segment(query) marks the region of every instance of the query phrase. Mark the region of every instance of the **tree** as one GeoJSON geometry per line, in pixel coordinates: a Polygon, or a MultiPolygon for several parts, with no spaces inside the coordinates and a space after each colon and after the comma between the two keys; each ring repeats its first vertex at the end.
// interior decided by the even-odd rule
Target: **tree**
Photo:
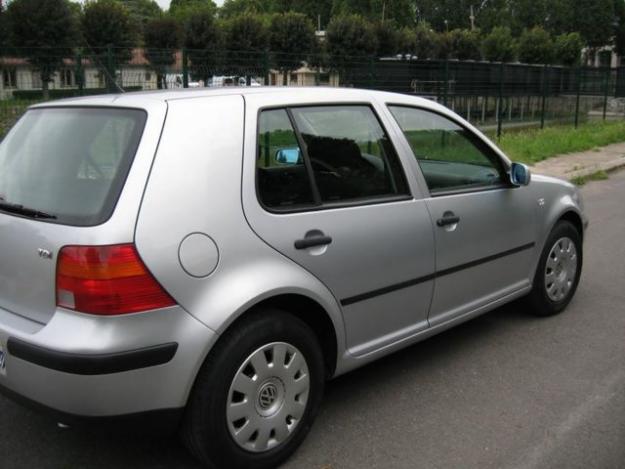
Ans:
{"type": "Polygon", "coordinates": [[[217,73],[222,62],[223,58],[224,38],[223,29],[217,22],[211,9],[209,8],[198,8],[192,9],[193,13],[186,20],[184,24],[184,45],[188,50],[188,57],[190,61],[190,68],[192,76],[196,79],[207,80],[217,73]]]}
{"type": "Polygon", "coordinates": [[[415,8],[413,0],[334,0],[332,8],[332,16],[343,16],[353,14],[357,14],[370,21],[375,22],[379,21],[392,20],[400,26],[413,26],[415,23],[415,8]]]}
{"type": "Polygon", "coordinates": [[[571,66],[579,65],[581,59],[584,42],[579,33],[575,32],[576,33],[563,34],[556,37],[554,44],[554,50],[555,60],[562,65],[571,66]]]}
{"type": "Polygon", "coordinates": [[[419,60],[428,59],[433,59],[439,57],[439,49],[441,42],[437,34],[427,22],[419,22],[415,30],[415,45],[413,51],[419,60]]]}
{"type": "Polygon", "coordinates": [[[362,16],[356,15],[341,16],[334,17],[329,24],[326,35],[327,48],[331,67],[343,73],[345,80],[349,81],[349,73],[350,65],[353,66],[355,59],[361,61],[364,57],[369,57],[375,54],[377,50],[377,39],[370,23],[365,20],[362,16]]]}
{"type": "Polygon", "coordinates": [[[229,19],[245,14],[257,14],[255,15],[269,14],[271,10],[271,5],[265,0],[226,0],[221,8],[219,8],[218,13],[220,18],[229,19]]]}
{"type": "Polygon", "coordinates": [[[112,48],[113,57],[116,64],[127,63],[132,56],[132,50],[137,44],[138,36],[127,8],[116,0],[95,0],[85,3],[82,24],[82,33],[87,46],[96,60],[100,62],[100,65],[105,67],[107,72],[107,81],[110,87],[116,71],[113,64],[109,64],[108,47],[112,48]]]}
{"type": "Polygon", "coordinates": [[[399,30],[394,22],[388,21],[381,21],[374,23],[373,27],[378,43],[378,47],[377,54],[382,57],[395,56],[399,51],[401,30],[399,30]]]}
{"type": "Polygon", "coordinates": [[[290,12],[288,13],[279,13],[274,15],[271,21],[269,43],[271,51],[274,53],[273,58],[276,65],[283,75],[283,85],[287,86],[287,77],[289,72],[301,67],[303,63],[314,50],[316,40],[314,27],[311,21],[305,14],[290,12]]]}
{"type": "Polygon", "coordinates": [[[477,32],[461,29],[457,29],[449,32],[449,38],[451,50],[450,57],[460,60],[481,60],[480,42],[479,33],[477,32]]]}
{"type": "Polygon", "coordinates": [[[540,27],[535,27],[530,30],[525,30],[519,39],[518,50],[519,60],[524,63],[533,63],[548,64],[552,62],[554,57],[554,48],[552,39],[549,33],[540,27]]]}
{"type": "Polygon", "coordinates": [[[125,5],[128,10],[133,23],[142,31],[144,30],[145,26],[149,20],[160,17],[163,13],[158,3],[154,0],[118,0],[125,5]]]}
{"type": "Polygon", "coordinates": [[[77,38],[77,27],[72,10],[67,0],[14,0],[9,5],[7,12],[7,19],[10,26],[10,32],[13,44],[20,44],[22,55],[27,58],[30,64],[39,71],[41,80],[44,100],[49,98],[49,84],[53,79],[54,72],[63,64],[63,59],[73,55],[73,47],[77,38]]]}
{"type": "Polygon", "coordinates": [[[482,43],[482,51],[485,59],[492,62],[510,62],[514,60],[516,53],[516,42],[509,27],[503,26],[505,27],[495,27],[484,39],[482,43]]]}
{"type": "Polygon", "coordinates": [[[168,13],[176,19],[182,25],[186,24],[191,17],[196,14],[200,14],[203,16],[209,14],[214,17],[218,11],[215,3],[211,0],[171,0],[170,7],[168,13]]]}
{"type": "Polygon", "coordinates": [[[225,35],[228,63],[232,71],[239,75],[246,76],[251,75],[250,69],[255,68],[263,54],[267,49],[269,42],[269,31],[267,25],[260,16],[247,13],[230,19],[225,22],[225,35]]]}
{"type": "Polygon", "coordinates": [[[216,10],[216,4],[211,0],[171,0],[169,9],[170,13],[175,13],[176,10],[190,8],[188,7],[195,8],[197,7],[210,9],[214,11],[216,10]]]}
{"type": "Polygon", "coordinates": [[[620,56],[625,56],[625,0],[614,0],[615,17],[614,34],[614,40],[615,52],[620,56]]]}
{"type": "Polygon", "coordinates": [[[157,76],[157,88],[168,87],[164,78],[167,68],[175,63],[176,53],[182,42],[182,31],[178,22],[173,17],[163,17],[150,20],[145,24],[144,31],[144,55],[156,72],[157,76]]]}
{"type": "Polygon", "coordinates": [[[5,8],[3,4],[2,0],[0,0],[0,53],[4,51],[7,47],[9,42],[9,34],[5,8]]]}
{"type": "Polygon", "coordinates": [[[571,8],[574,12],[572,26],[569,30],[579,32],[589,48],[596,49],[611,44],[614,33],[614,26],[616,19],[613,0],[569,0],[571,4],[571,8]]]}

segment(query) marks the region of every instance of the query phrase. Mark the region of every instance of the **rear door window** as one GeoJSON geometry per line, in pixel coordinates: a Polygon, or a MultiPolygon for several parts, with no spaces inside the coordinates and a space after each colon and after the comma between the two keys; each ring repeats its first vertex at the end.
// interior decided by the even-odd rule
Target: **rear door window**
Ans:
{"type": "Polygon", "coordinates": [[[32,216],[38,212],[45,215],[46,221],[78,226],[93,226],[104,222],[110,217],[125,181],[140,140],[147,116],[144,111],[131,109],[66,107],[68,108],[45,108],[30,110],[22,117],[0,146],[0,211],[32,216]]]}
{"type": "Polygon", "coordinates": [[[279,209],[332,206],[340,203],[364,202],[409,196],[409,191],[399,159],[389,138],[371,108],[365,105],[329,105],[300,107],[264,111],[260,113],[258,143],[257,175],[260,200],[266,207],[279,209]]]}

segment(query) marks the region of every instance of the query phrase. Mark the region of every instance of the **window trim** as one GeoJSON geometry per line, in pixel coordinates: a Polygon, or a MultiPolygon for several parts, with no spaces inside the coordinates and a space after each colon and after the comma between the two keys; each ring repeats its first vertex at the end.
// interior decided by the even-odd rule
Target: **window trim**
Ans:
{"type": "Polygon", "coordinates": [[[418,167],[430,198],[434,198],[446,196],[490,191],[504,189],[514,189],[519,187],[512,184],[509,179],[509,168],[507,164],[487,142],[469,128],[455,116],[450,116],[438,110],[425,107],[424,106],[392,102],[386,102],[385,104],[390,114],[401,133],[402,138],[404,139],[418,167]],[[458,126],[469,136],[468,140],[487,158],[492,162],[492,158],[496,160],[495,169],[499,169],[503,180],[500,184],[487,185],[460,186],[456,188],[452,188],[439,190],[431,190],[428,184],[418,159],[397,119],[390,108],[395,107],[406,108],[426,112],[437,115],[452,122],[458,126]]]}
{"type": "MultiPolygon", "coordinates": [[[[263,210],[272,214],[283,215],[303,213],[346,208],[369,206],[414,200],[414,196],[411,189],[404,164],[401,159],[396,143],[389,133],[373,103],[365,101],[341,102],[333,102],[335,101],[300,104],[287,104],[264,106],[258,108],[256,116],[256,134],[254,140],[254,180],[256,199],[263,210]],[[304,147],[300,141],[301,133],[291,113],[291,109],[322,107],[339,107],[342,106],[362,106],[370,109],[391,145],[396,156],[401,170],[399,175],[403,178],[407,193],[401,194],[365,197],[344,201],[324,203],[319,197],[319,204],[311,205],[299,205],[295,207],[275,208],[266,206],[262,200],[260,192],[257,163],[259,156],[260,117],[263,112],[279,110],[285,110],[290,120],[304,158],[305,164],[310,164],[307,150],[304,141],[304,147]]],[[[308,179],[314,183],[313,198],[318,191],[312,169],[307,167],[310,172],[308,179]]],[[[391,172],[392,177],[396,175],[391,172]]]]}

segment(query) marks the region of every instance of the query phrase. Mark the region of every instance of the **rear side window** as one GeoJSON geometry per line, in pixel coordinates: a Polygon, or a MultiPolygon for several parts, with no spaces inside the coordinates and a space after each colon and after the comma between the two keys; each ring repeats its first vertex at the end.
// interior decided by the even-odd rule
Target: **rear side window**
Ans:
{"type": "Polygon", "coordinates": [[[92,226],[102,223],[111,215],[126,178],[140,140],[146,120],[146,112],[138,110],[109,108],[44,108],[27,111],[0,146],[0,211],[4,203],[8,212],[20,213],[9,208],[19,206],[27,208],[29,212],[37,211],[47,214],[51,222],[80,226],[92,226]]]}
{"type": "Polygon", "coordinates": [[[371,108],[364,105],[302,107],[263,111],[260,115],[258,143],[259,147],[257,166],[259,193],[262,203],[269,208],[280,209],[341,204],[347,202],[373,200],[408,195],[408,189],[398,157],[388,137],[371,108]],[[275,125],[279,117],[281,124],[275,125]]]}

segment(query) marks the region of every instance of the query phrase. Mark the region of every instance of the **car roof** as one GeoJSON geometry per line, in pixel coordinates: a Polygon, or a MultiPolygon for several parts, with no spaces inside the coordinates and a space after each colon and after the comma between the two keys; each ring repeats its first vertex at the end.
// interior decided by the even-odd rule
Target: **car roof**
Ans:
{"type": "Polygon", "coordinates": [[[256,87],[200,88],[144,91],[114,94],[89,96],[52,101],[35,105],[34,108],[61,105],[108,106],[113,106],[143,107],[148,101],[165,102],[175,100],[234,95],[273,95],[286,99],[297,99],[304,98],[308,100],[318,99],[322,101],[345,98],[366,100],[374,98],[389,102],[409,102],[426,107],[435,108],[440,107],[434,101],[412,95],[353,88],[321,87],[281,87],[262,86],[256,87]]]}

